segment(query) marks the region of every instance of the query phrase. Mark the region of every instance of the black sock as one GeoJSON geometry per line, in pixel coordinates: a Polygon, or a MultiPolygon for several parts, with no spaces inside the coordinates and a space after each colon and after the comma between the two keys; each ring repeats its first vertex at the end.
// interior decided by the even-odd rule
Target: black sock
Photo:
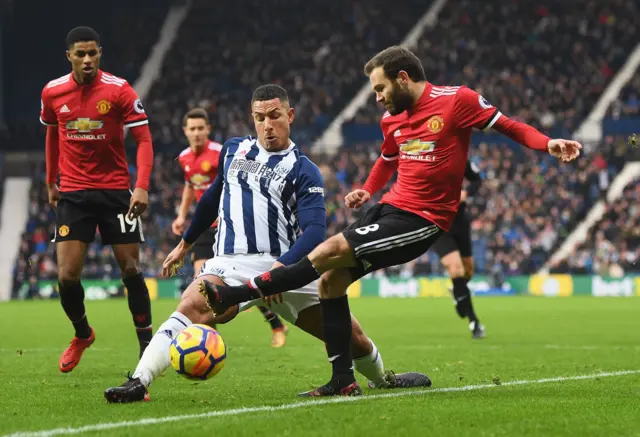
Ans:
{"type": "Polygon", "coordinates": [[[82,284],[78,281],[62,281],[58,283],[60,299],[63,309],[75,328],[75,336],[79,338],[89,338],[91,335],[91,330],[89,326],[85,311],[84,300],[84,290],[82,284]]]}
{"type": "Polygon", "coordinates": [[[280,267],[265,273],[251,280],[249,284],[235,287],[221,286],[217,287],[218,295],[221,302],[228,306],[242,303],[265,296],[269,296],[284,292],[301,288],[319,278],[320,276],[307,256],[296,263],[285,267],[280,267]]]}
{"type": "Polygon", "coordinates": [[[352,325],[347,295],[341,297],[332,299],[320,299],[323,316],[323,329],[328,357],[332,365],[332,378],[331,382],[341,388],[355,382],[352,360],[351,347],[352,325]]]}
{"type": "Polygon", "coordinates": [[[272,330],[281,329],[283,326],[282,322],[277,314],[267,308],[263,306],[258,306],[258,307],[262,314],[265,318],[270,324],[272,330]]]}
{"type": "Polygon", "coordinates": [[[453,292],[456,303],[456,310],[461,318],[467,317],[470,321],[478,321],[473,308],[470,291],[467,284],[469,280],[462,278],[453,278],[453,292]]]}
{"type": "Polygon", "coordinates": [[[152,326],[151,307],[149,293],[142,273],[122,279],[127,290],[128,302],[131,314],[132,314],[137,336],[141,347],[141,353],[151,341],[152,335],[152,326]]]}

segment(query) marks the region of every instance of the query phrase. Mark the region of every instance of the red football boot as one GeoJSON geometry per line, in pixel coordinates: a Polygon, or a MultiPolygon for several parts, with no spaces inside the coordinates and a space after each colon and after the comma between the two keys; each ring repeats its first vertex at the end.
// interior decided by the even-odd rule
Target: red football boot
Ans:
{"type": "Polygon", "coordinates": [[[73,370],[79,363],[83,353],[86,349],[92,345],[95,340],[95,333],[91,327],[91,333],[90,337],[86,339],[75,337],[63,353],[59,362],[59,368],[62,373],[67,373],[73,370]]]}

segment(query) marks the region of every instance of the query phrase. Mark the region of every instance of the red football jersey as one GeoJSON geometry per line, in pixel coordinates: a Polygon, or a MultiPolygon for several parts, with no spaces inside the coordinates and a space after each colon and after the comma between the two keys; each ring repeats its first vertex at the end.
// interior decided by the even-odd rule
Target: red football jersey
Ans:
{"type": "Polygon", "coordinates": [[[184,173],[185,183],[191,185],[194,189],[197,201],[199,201],[203,194],[212,184],[217,174],[220,154],[223,146],[217,142],[209,141],[207,145],[200,154],[196,155],[189,147],[181,152],[178,159],[181,167],[184,173]]]}
{"type": "Polygon", "coordinates": [[[385,113],[380,123],[384,139],[382,146],[382,157],[387,160],[399,160],[397,181],[381,201],[421,216],[431,221],[442,229],[448,231],[457,212],[468,153],[472,128],[489,129],[502,114],[476,92],[466,87],[438,87],[427,83],[425,90],[414,108],[394,116],[385,113]]]}
{"type": "Polygon", "coordinates": [[[148,120],[138,95],[127,81],[99,70],[91,84],[81,85],[76,82],[71,73],[50,82],[44,88],[42,93],[40,121],[47,126],[58,126],[59,138],[59,157],[60,191],[69,191],[91,189],[130,189],[130,179],[124,144],[124,127],[133,127],[147,124],[148,120]]]}

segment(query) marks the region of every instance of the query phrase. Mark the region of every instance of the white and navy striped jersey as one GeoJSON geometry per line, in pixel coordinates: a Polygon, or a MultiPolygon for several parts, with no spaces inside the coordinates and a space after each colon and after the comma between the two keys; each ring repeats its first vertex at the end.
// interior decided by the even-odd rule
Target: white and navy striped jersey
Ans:
{"type": "Polygon", "coordinates": [[[219,209],[219,223],[215,249],[217,255],[269,253],[273,256],[278,257],[287,252],[293,245],[301,231],[298,216],[300,211],[312,208],[325,208],[323,180],[318,167],[302,154],[293,142],[287,149],[279,152],[268,152],[252,137],[230,138],[224,145],[221,158],[221,166],[218,170],[224,180],[219,209]]]}

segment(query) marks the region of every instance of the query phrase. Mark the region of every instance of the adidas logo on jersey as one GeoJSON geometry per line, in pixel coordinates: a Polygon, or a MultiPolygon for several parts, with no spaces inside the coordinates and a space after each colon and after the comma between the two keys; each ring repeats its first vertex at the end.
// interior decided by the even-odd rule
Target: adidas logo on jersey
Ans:
{"type": "Polygon", "coordinates": [[[69,113],[70,111],[66,104],[60,109],[60,113],[69,113]]]}

